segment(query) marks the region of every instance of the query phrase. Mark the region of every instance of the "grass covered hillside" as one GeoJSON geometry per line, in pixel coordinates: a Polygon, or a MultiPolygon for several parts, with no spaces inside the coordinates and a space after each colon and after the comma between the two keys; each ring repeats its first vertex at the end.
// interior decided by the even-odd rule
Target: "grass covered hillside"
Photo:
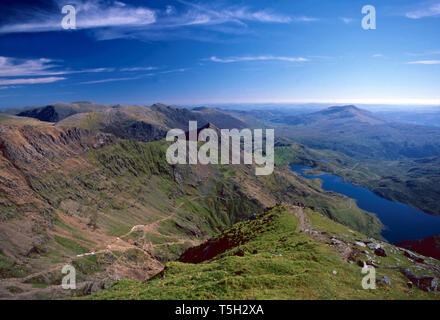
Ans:
{"type": "Polygon", "coordinates": [[[7,298],[49,298],[67,293],[58,290],[62,275],[60,271],[63,265],[71,263],[78,267],[79,286],[84,294],[96,291],[119,279],[144,280],[161,271],[165,262],[177,259],[182,252],[223,231],[251,214],[282,202],[292,204],[300,202],[327,216],[344,223],[354,230],[359,230],[378,237],[382,226],[375,216],[350,205],[350,199],[340,195],[323,191],[317,183],[304,179],[281,167],[269,176],[255,176],[253,167],[242,165],[170,166],[165,159],[165,152],[168,145],[165,141],[147,142],[119,139],[110,134],[80,129],[55,126],[16,126],[0,126],[0,140],[3,150],[0,160],[0,207],[2,211],[0,226],[0,296],[7,298]]]}
{"type": "Polygon", "coordinates": [[[437,260],[428,258],[422,263],[413,263],[404,255],[403,251],[391,245],[372,240],[361,234],[353,231],[309,209],[304,212],[301,207],[276,207],[261,214],[255,219],[237,223],[227,230],[198,247],[187,250],[181,257],[179,262],[169,262],[161,273],[148,281],[140,282],[122,280],[112,287],[88,297],[88,299],[287,299],[440,299],[439,293],[425,291],[415,286],[408,288],[408,279],[401,270],[408,269],[418,273],[425,273],[439,277],[440,264],[437,260]],[[364,290],[361,285],[363,275],[358,264],[361,260],[377,266],[377,288],[373,290],[364,290]],[[387,253],[386,257],[376,256],[373,251],[364,245],[372,243],[381,246],[387,253]],[[196,259],[198,263],[182,262],[196,259]],[[419,269],[423,264],[424,270],[419,269]]]}

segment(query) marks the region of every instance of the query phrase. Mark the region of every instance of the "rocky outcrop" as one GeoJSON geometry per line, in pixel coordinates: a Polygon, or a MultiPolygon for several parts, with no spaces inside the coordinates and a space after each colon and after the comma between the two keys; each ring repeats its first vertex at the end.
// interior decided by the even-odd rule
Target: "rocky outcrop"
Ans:
{"type": "Polygon", "coordinates": [[[40,108],[36,108],[31,110],[24,111],[17,114],[17,116],[35,118],[41,121],[54,122],[56,122],[62,119],[75,113],[73,110],[65,110],[65,112],[63,112],[57,111],[55,107],[51,105],[48,105],[48,106],[40,108]]]}
{"type": "Polygon", "coordinates": [[[424,259],[423,258],[416,255],[408,251],[404,251],[404,255],[410,259],[414,261],[419,263],[423,263],[424,261],[424,259]]]}
{"type": "Polygon", "coordinates": [[[124,125],[114,125],[104,128],[105,132],[111,133],[121,138],[126,139],[134,139],[139,141],[148,142],[159,140],[166,137],[167,130],[157,125],[152,124],[142,121],[134,121],[136,122],[127,123],[124,125]]]}
{"type": "Polygon", "coordinates": [[[401,273],[405,275],[410,281],[411,283],[415,285],[419,288],[424,291],[437,291],[439,290],[438,283],[438,279],[435,277],[424,275],[417,275],[413,274],[410,270],[405,268],[406,269],[401,269],[401,273]]]}
{"type": "Polygon", "coordinates": [[[52,230],[57,216],[51,202],[38,192],[45,189],[50,182],[45,182],[43,178],[54,172],[67,175],[69,171],[77,170],[78,166],[87,162],[81,157],[87,151],[105,146],[115,140],[113,135],[101,133],[95,133],[75,128],[58,128],[50,125],[34,126],[22,126],[0,125],[0,249],[18,259],[29,258],[46,253],[49,249],[46,243],[46,230],[52,230]]]}
{"type": "Polygon", "coordinates": [[[36,162],[50,162],[56,159],[61,159],[79,155],[91,149],[101,148],[115,140],[112,135],[101,133],[92,133],[86,130],[75,128],[61,128],[50,126],[44,126],[38,127],[32,126],[15,127],[17,126],[0,126],[0,148],[3,157],[9,161],[12,165],[21,169],[30,169],[35,167],[36,162]]]}

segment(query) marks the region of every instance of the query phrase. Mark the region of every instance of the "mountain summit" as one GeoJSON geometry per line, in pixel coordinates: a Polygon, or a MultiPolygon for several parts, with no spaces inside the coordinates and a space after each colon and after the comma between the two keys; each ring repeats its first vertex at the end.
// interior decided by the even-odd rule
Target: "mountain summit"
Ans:
{"type": "Polygon", "coordinates": [[[316,123],[320,125],[333,124],[331,125],[339,124],[343,124],[347,122],[351,122],[368,123],[374,125],[387,123],[387,120],[373,113],[363,109],[361,109],[353,105],[348,105],[344,106],[333,106],[313,113],[286,118],[287,123],[295,125],[312,125],[316,123]]]}

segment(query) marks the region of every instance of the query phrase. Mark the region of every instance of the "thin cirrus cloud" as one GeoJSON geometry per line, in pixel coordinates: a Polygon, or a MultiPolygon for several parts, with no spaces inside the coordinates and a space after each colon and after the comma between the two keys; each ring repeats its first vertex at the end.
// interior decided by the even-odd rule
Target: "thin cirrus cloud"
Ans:
{"type": "Polygon", "coordinates": [[[59,71],[53,71],[52,69],[56,67],[56,65],[52,63],[52,60],[43,58],[37,59],[19,59],[8,57],[0,56],[0,77],[23,76],[48,75],[58,75],[64,73],[59,71]]]}
{"type": "Polygon", "coordinates": [[[413,19],[419,19],[427,17],[440,17],[440,3],[430,4],[423,8],[408,12],[404,15],[408,18],[413,19]]]}
{"type": "Polygon", "coordinates": [[[203,5],[183,0],[176,0],[181,4],[178,11],[176,7],[168,5],[161,9],[154,9],[143,6],[132,6],[119,1],[79,0],[56,0],[59,10],[55,12],[22,12],[24,22],[8,24],[0,26],[0,34],[14,33],[62,31],[61,21],[64,15],[60,14],[62,7],[67,4],[75,6],[76,12],[76,29],[90,29],[93,36],[99,40],[105,40],[119,38],[146,38],[152,40],[158,39],[157,33],[161,34],[160,39],[175,36],[176,29],[191,28],[206,28],[226,24],[234,26],[233,28],[218,28],[217,32],[236,33],[238,28],[247,28],[249,22],[262,23],[283,23],[316,21],[316,18],[303,16],[293,17],[267,10],[253,10],[246,6],[223,6],[211,2],[203,5]]]}
{"type": "Polygon", "coordinates": [[[415,61],[407,62],[407,64],[412,64],[431,65],[435,65],[440,64],[440,60],[417,60],[419,61],[415,61]]]}
{"type": "Polygon", "coordinates": [[[115,70],[112,68],[98,68],[78,70],[54,70],[59,68],[60,66],[56,64],[53,60],[44,58],[34,59],[20,59],[9,57],[0,56],[0,77],[34,76],[49,76],[69,74],[80,73],[89,73],[110,72],[115,70]]]}
{"type": "Polygon", "coordinates": [[[302,16],[296,16],[292,18],[292,21],[297,22],[312,22],[319,21],[319,19],[314,17],[302,16]]]}
{"type": "MultiPolygon", "coordinates": [[[[96,84],[112,82],[127,81],[137,80],[140,79],[154,76],[162,74],[174,73],[179,72],[184,72],[189,69],[184,68],[180,68],[178,69],[174,69],[161,71],[157,72],[142,74],[136,76],[130,77],[110,78],[81,82],[78,84],[96,84]]],[[[139,69],[137,68],[124,68],[127,69],[139,69]]],[[[143,68],[138,68],[141,69],[143,68]]]]}
{"type": "Polygon", "coordinates": [[[156,22],[156,15],[154,11],[150,9],[141,7],[132,7],[120,2],[114,1],[111,6],[96,0],[83,1],[77,0],[68,1],[62,0],[57,2],[59,8],[58,12],[30,12],[26,15],[34,18],[23,23],[11,24],[5,25],[0,27],[0,34],[10,33],[33,32],[62,31],[61,20],[65,16],[61,14],[61,8],[65,5],[69,4],[74,6],[76,13],[76,27],[79,29],[90,29],[106,27],[139,26],[144,26],[156,22]]]}
{"type": "MultiPolygon", "coordinates": [[[[56,64],[54,60],[45,58],[33,59],[22,59],[0,56],[0,85],[2,90],[15,88],[15,86],[8,86],[6,85],[29,84],[42,84],[55,82],[68,79],[60,76],[63,75],[85,73],[112,73],[117,72],[132,73],[137,73],[145,71],[153,71],[158,69],[157,67],[149,66],[127,67],[115,69],[116,68],[96,68],[77,70],[60,69],[60,65],[56,64]],[[22,78],[24,77],[33,77],[31,78],[22,78]]],[[[134,80],[156,75],[163,74],[181,72],[189,70],[185,68],[163,70],[154,72],[139,74],[129,77],[115,77],[82,82],[79,84],[90,84],[134,80]]]]}
{"type": "Polygon", "coordinates": [[[10,79],[0,80],[0,85],[8,85],[27,84],[40,84],[51,83],[67,79],[63,77],[44,77],[42,78],[26,78],[10,79]]]}
{"type": "Polygon", "coordinates": [[[295,57],[273,56],[269,55],[267,56],[255,56],[235,57],[223,58],[219,58],[215,56],[210,57],[208,60],[215,62],[222,63],[233,63],[237,62],[256,61],[277,61],[298,62],[304,62],[308,61],[308,59],[301,57],[295,57]]]}
{"type": "Polygon", "coordinates": [[[352,23],[355,19],[345,17],[341,17],[339,18],[343,23],[348,24],[352,23]]]}
{"type": "Polygon", "coordinates": [[[139,79],[142,77],[138,76],[136,77],[132,77],[116,78],[112,78],[97,80],[82,82],[79,83],[81,84],[95,84],[112,82],[119,81],[126,81],[139,79]]]}
{"type": "Polygon", "coordinates": [[[293,20],[288,16],[263,10],[254,11],[247,7],[229,7],[225,8],[217,6],[213,7],[206,5],[202,5],[183,0],[176,0],[192,9],[187,11],[186,15],[197,17],[195,20],[205,21],[205,23],[218,24],[232,22],[242,25],[246,25],[245,21],[253,21],[271,23],[289,23],[293,20]]]}
{"type": "Polygon", "coordinates": [[[7,85],[9,86],[2,86],[1,85],[0,90],[5,90],[15,88],[19,88],[19,86],[11,85],[7,85]]]}
{"type": "Polygon", "coordinates": [[[157,70],[156,69],[158,68],[150,66],[149,66],[147,67],[136,67],[124,68],[120,69],[120,71],[127,72],[145,71],[157,70]]]}

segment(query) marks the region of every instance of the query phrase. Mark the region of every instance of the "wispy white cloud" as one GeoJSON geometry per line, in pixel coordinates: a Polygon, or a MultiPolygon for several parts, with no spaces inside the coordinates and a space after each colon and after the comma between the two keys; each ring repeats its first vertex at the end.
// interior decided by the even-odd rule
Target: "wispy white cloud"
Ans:
{"type": "Polygon", "coordinates": [[[377,54],[373,54],[372,57],[375,58],[379,58],[384,57],[384,55],[379,53],[375,53],[377,54]]]}
{"type": "Polygon", "coordinates": [[[26,84],[40,84],[56,82],[59,81],[67,79],[63,77],[44,77],[42,78],[26,78],[10,79],[0,80],[0,85],[7,85],[26,84]]]}
{"type": "Polygon", "coordinates": [[[253,21],[271,23],[289,23],[293,20],[288,16],[282,14],[278,14],[267,10],[252,10],[248,7],[228,7],[226,8],[218,6],[213,7],[206,5],[202,5],[183,0],[179,0],[177,1],[193,9],[189,11],[192,15],[202,17],[200,20],[207,21],[204,23],[216,24],[230,22],[232,22],[244,25],[246,21],[253,21]]]}
{"type": "Polygon", "coordinates": [[[210,57],[208,60],[215,62],[224,63],[233,63],[237,62],[254,61],[266,61],[270,60],[277,61],[298,62],[304,62],[308,61],[308,59],[301,57],[294,57],[274,56],[268,55],[266,56],[253,56],[235,57],[223,58],[219,58],[215,56],[210,57]]]}
{"type": "Polygon", "coordinates": [[[144,71],[149,71],[158,69],[156,67],[148,66],[146,67],[133,67],[125,68],[121,68],[120,71],[127,72],[144,71]]]}
{"type": "Polygon", "coordinates": [[[440,17],[440,2],[438,3],[432,4],[428,4],[421,8],[416,10],[410,11],[405,14],[406,17],[412,19],[418,19],[428,17],[440,17]]]}
{"type": "Polygon", "coordinates": [[[248,8],[244,7],[239,9],[231,10],[226,10],[222,12],[226,19],[230,17],[231,18],[240,20],[245,21],[256,21],[260,22],[279,23],[290,23],[293,19],[287,16],[281,14],[277,14],[266,11],[252,11],[248,8]]]}
{"type": "Polygon", "coordinates": [[[95,84],[111,82],[120,81],[126,81],[139,79],[142,77],[138,76],[137,77],[133,77],[115,78],[109,78],[105,79],[97,80],[90,81],[80,82],[80,84],[95,84]]]}
{"type": "Polygon", "coordinates": [[[126,4],[120,1],[80,0],[55,0],[59,7],[58,12],[28,12],[24,14],[24,22],[8,24],[0,26],[0,34],[24,32],[37,32],[62,31],[61,22],[63,16],[60,14],[62,6],[66,4],[73,5],[76,9],[76,21],[77,29],[90,29],[93,36],[99,40],[106,40],[120,38],[133,38],[151,40],[160,40],[182,36],[202,41],[210,37],[201,37],[195,32],[201,28],[218,33],[234,33],[239,34],[238,29],[248,29],[249,22],[260,23],[283,23],[316,21],[316,18],[303,16],[294,17],[264,9],[255,10],[247,6],[227,6],[213,2],[202,4],[195,3],[184,0],[177,0],[182,5],[177,8],[168,4],[163,9],[155,8],[150,8],[144,5],[137,6],[126,4]],[[219,28],[222,24],[225,28],[219,28]]]}
{"type": "Polygon", "coordinates": [[[112,82],[127,81],[137,80],[140,79],[154,76],[162,74],[174,73],[179,72],[184,72],[189,69],[184,68],[180,68],[178,69],[164,70],[162,71],[140,74],[136,76],[129,77],[109,78],[96,80],[81,82],[78,84],[95,84],[112,82]]]}
{"type": "Polygon", "coordinates": [[[346,24],[349,24],[353,22],[354,21],[356,20],[352,18],[342,17],[340,17],[339,19],[346,24]]]}
{"type": "Polygon", "coordinates": [[[175,7],[171,5],[167,5],[165,10],[165,14],[170,15],[175,13],[176,11],[175,7]]]}
{"type": "Polygon", "coordinates": [[[49,75],[60,74],[56,72],[52,72],[48,71],[54,67],[51,60],[42,58],[36,59],[22,60],[8,57],[0,56],[0,77],[13,76],[43,75],[49,75]]]}
{"type": "Polygon", "coordinates": [[[417,60],[419,61],[415,61],[407,62],[407,64],[414,64],[431,65],[435,65],[440,64],[440,60],[417,60]]]}
{"type": "Polygon", "coordinates": [[[181,72],[188,70],[187,68],[182,68],[166,70],[158,70],[158,68],[153,66],[145,66],[114,68],[94,68],[78,70],[72,70],[61,68],[60,62],[45,58],[33,59],[22,59],[0,56],[0,79],[1,90],[10,89],[14,87],[5,85],[49,83],[67,79],[64,77],[55,77],[57,76],[84,73],[114,73],[118,72],[129,73],[134,73],[134,75],[129,77],[114,77],[83,82],[81,84],[88,84],[134,80],[161,74],[181,72]],[[156,71],[147,73],[144,71],[156,71]],[[22,78],[24,77],[33,77],[31,78],[22,78]]]}
{"type": "Polygon", "coordinates": [[[69,74],[80,73],[89,73],[110,72],[115,70],[112,68],[97,68],[78,70],[59,70],[60,66],[54,61],[50,59],[43,58],[35,59],[20,59],[9,57],[0,56],[0,77],[34,76],[48,76],[69,74]]]}
{"type": "Polygon", "coordinates": [[[76,12],[76,27],[79,29],[89,29],[107,27],[136,26],[144,26],[156,22],[156,15],[154,11],[150,9],[142,7],[133,7],[117,1],[109,3],[110,4],[96,0],[58,0],[59,10],[57,14],[51,13],[43,13],[39,12],[32,14],[35,18],[24,23],[11,24],[0,27],[0,33],[34,32],[57,31],[63,30],[61,25],[62,17],[60,14],[62,7],[67,4],[75,6],[76,12]]]}
{"type": "Polygon", "coordinates": [[[0,87],[0,90],[4,90],[9,89],[19,88],[21,86],[16,86],[10,85],[8,86],[4,86],[0,87]]]}
{"type": "Polygon", "coordinates": [[[166,70],[158,72],[155,74],[160,74],[175,73],[184,72],[188,70],[188,68],[177,68],[179,69],[166,70]]]}
{"type": "Polygon", "coordinates": [[[319,19],[317,18],[305,16],[296,16],[291,19],[295,22],[310,22],[319,21],[319,19]]]}

